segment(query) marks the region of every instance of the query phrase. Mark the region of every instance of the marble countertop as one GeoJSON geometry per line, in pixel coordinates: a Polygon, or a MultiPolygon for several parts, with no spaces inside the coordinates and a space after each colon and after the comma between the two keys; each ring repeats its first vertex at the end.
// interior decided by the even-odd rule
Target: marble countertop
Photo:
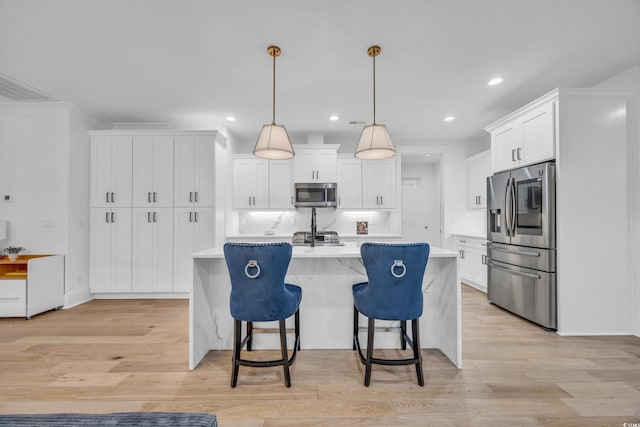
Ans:
{"type": "MultiPolygon", "coordinates": [[[[291,241],[292,237],[292,233],[283,234],[281,233],[270,235],[256,233],[254,234],[241,234],[227,235],[226,239],[279,239],[287,241],[291,241]]],[[[402,239],[402,234],[383,233],[375,234],[376,233],[369,234],[343,233],[339,233],[339,238],[356,239],[402,239]]]]}
{"type": "MultiPolygon", "coordinates": [[[[360,258],[360,247],[357,242],[347,242],[341,246],[317,246],[313,247],[307,246],[293,246],[292,258],[360,258]]],[[[193,259],[209,259],[224,258],[222,247],[215,247],[192,254],[193,259]]],[[[458,252],[443,249],[431,246],[429,258],[455,258],[459,256],[458,252]]]]}

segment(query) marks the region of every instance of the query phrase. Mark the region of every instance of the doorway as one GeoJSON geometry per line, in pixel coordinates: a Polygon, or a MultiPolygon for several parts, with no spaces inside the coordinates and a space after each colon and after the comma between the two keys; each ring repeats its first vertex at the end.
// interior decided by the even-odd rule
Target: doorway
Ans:
{"type": "Polygon", "coordinates": [[[442,247],[442,213],[441,190],[441,156],[428,154],[403,154],[401,160],[402,198],[402,230],[403,240],[412,241],[426,242],[435,247],[442,247]]]}

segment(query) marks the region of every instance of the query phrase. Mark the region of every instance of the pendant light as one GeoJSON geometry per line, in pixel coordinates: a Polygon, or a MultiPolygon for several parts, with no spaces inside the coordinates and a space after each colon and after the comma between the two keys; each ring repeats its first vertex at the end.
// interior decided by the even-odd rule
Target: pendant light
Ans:
{"type": "Polygon", "coordinates": [[[356,158],[368,160],[384,159],[395,155],[395,149],[392,143],[388,132],[385,125],[376,123],[375,118],[376,111],[375,82],[375,59],[381,52],[380,46],[370,46],[367,52],[369,56],[373,58],[373,123],[365,127],[362,132],[354,154],[356,158]]]}
{"type": "Polygon", "coordinates": [[[281,55],[281,49],[276,46],[269,46],[267,50],[268,54],[273,57],[273,86],[272,123],[263,126],[253,151],[253,154],[257,157],[276,160],[283,159],[291,159],[295,154],[286,129],[283,125],[276,124],[275,119],[275,65],[276,57],[281,55]]]}

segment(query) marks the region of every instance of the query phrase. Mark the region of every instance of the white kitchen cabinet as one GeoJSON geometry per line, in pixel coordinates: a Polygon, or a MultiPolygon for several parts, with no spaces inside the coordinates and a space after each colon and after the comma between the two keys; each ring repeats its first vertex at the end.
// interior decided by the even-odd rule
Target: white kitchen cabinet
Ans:
{"type": "Polygon", "coordinates": [[[124,207],[131,206],[132,200],[132,136],[116,136],[100,135],[91,137],[91,207],[124,207]]]}
{"type": "Polygon", "coordinates": [[[174,233],[173,288],[174,292],[187,292],[191,290],[193,283],[193,265],[192,254],[199,251],[210,248],[214,246],[215,224],[215,213],[214,208],[176,208],[174,211],[174,233]]]}
{"type": "Polygon", "coordinates": [[[270,183],[269,166],[269,161],[265,159],[256,158],[252,156],[236,156],[233,160],[233,203],[234,209],[260,209],[269,208],[269,191],[270,183]]]}
{"type": "Polygon", "coordinates": [[[334,145],[322,144],[323,145],[294,146],[295,153],[294,162],[294,182],[306,183],[315,182],[336,182],[337,176],[336,165],[338,145],[334,145]]]}
{"type": "Polygon", "coordinates": [[[485,130],[491,133],[492,172],[496,172],[536,163],[555,158],[556,136],[556,115],[558,95],[556,91],[546,95],[486,127],[485,130]]]}
{"type": "Polygon", "coordinates": [[[189,136],[177,135],[174,140],[174,206],[178,207],[201,206],[215,206],[215,161],[214,157],[215,141],[215,136],[189,136]]]}
{"type": "Polygon", "coordinates": [[[362,161],[350,155],[347,157],[338,157],[337,162],[338,208],[349,209],[358,208],[362,208],[362,161]]]}
{"type": "Polygon", "coordinates": [[[133,208],[132,255],[132,292],[173,292],[173,208],[133,208]]]}
{"type": "Polygon", "coordinates": [[[108,293],[131,292],[132,252],[132,208],[92,208],[90,222],[90,289],[92,293],[108,293]]]}
{"type": "Polygon", "coordinates": [[[152,136],[134,136],[133,141],[133,207],[173,207],[173,158],[174,148],[172,136],[152,136]]]}
{"type": "Polygon", "coordinates": [[[292,160],[269,160],[269,207],[277,209],[289,209],[293,208],[293,184],[291,179],[292,173],[292,160]]]}
{"type": "Polygon", "coordinates": [[[456,236],[454,239],[454,250],[459,253],[459,272],[461,281],[471,286],[484,292],[487,292],[487,263],[486,240],[464,236],[456,236]]]}
{"type": "Polygon", "coordinates": [[[362,160],[362,208],[377,209],[395,208],[396,198],[396,158],[390,158],[382,160],[362,160]]]}
{"type": "Polygon", "coordinates": [[[487,150],[467,159],[468,197],[468,205],[470,209],[482,209],[486,208],[486,178],[491,175],[491,151],[487,150]]]}

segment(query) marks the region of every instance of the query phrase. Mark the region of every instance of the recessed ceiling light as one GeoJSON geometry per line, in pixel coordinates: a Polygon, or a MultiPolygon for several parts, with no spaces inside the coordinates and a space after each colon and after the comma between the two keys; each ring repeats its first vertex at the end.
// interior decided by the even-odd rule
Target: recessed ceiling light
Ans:
{"type": "Polygon", "coordinates": [[[339,119],[340,118],[336,115],[331,115],[329,118],[330,121],[338,121],[339,119]]]}
{"type": "Polygon", "coordinates": [[[450,116],[446,116],[444,119],[445,122],[450,122],[455,120],[455,116],[449,115],[450,116]]]}
{"type": "Polygon", "coordinates": [[[235,122],[236,120],[237,119],[233,116],[228,116],[227,115],[226,120],[230,122],[235,122]]]}
{"type": "Polygon", "coordinates": [[[501,77],[496,77],[492,79],[487,83],[487,84],[491,86],[494,86],[499,84],[503,82],[503,78],[501,77]]]}

